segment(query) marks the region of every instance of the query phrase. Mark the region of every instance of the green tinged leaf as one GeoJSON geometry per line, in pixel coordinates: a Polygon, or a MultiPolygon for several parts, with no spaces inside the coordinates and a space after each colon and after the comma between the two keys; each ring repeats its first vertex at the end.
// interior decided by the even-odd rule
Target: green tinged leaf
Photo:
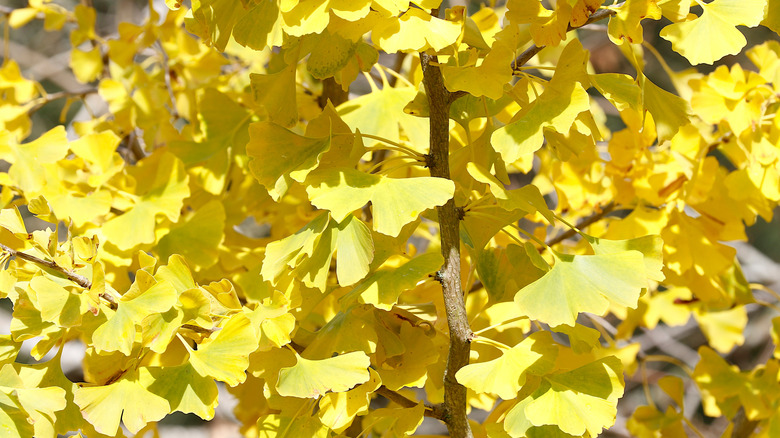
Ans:
{"type": "Polygon", "coordinates": [[[507,190],[502,183],[485,168],[475,163],[471,162],[467,164],[467,169],[470,175],[477,181],[488,185],[491,192],[496,199],[498,205],[508,211],[519,210],[529,213],[538,212],[551,224],[555,225],[555,219],[552,212],[548,207],[538,188],[532,184],[528,184],[518,189],[507,190]]]}
{"type": "Polygon", "coordinates": [[[327,214],[323,212],[317,216],[303,228],[299,230],[294,234],[277,241],[269,243],[266,247],[265,256],[261,272],[263,279],[275,284],[282,274],[287,273],[290,269],[295,267],[299,261],[305,257],[310,257],[313,253],[318,236],[325,230],[329,223],[329,218],[327,214]]]}
{"type": "Polygon", "coordinates": [[[275,200],[279,200],[287,191],[294,181],[303,182],[309,173],[318,166],[321,155],[330,148],[330,138],[309,138],[297,134],[271,122],[258,122],[250,125],[249,130],[250,141],[247,145],[247,155],[252,158],[249,164],[249,169],[258,181],[265,187],[275,200]]]}
{"type": "Polygon", "coordinates": [[[338,225],[337,256],[337,262],[336,271],[339,284],[343,286],[352,285],[366,276],[369,271],[369,266],[374,256],[374,247],[370,229],[361,221],[350,214],[338,225]]]}
{"type": "Polygon", "coordinates": [[[527,373],[543,375],[553,370],[558,349],[549,332],[544,331],[534,333],[512,348],[503,352],[499,358],[484,362],[466,365],[455,374],[459,383],[478,393],[488,393],[495,394],[506,400],[514,399],[521,388],[525,383],[527,373]]]}
{"type": "Polygon", "coordinates": [[[417,91],[415,87],[391,87],[387,85],[380,90],[375,89],[370,93],[350,100],[338,106],[338,113],[354,132],[358,130],[363,133],[370,134],[395,142],[401,142],[401,128],[415,150],[427,150],[429,140],[428,125],[427,121],[404,112],[404,107],[415,98],[417,91]]]}
{"type": "Polygon", "coordinates": [[[640,113],[642,103],[641,99],[642,95],[642,90],[633,78],[625,74],[609,73],[590,75],[590,80],[596,89],[620,111],[630,108],[640,113]]]}
{"type": "Polygon", "coordinates": [[[307,63],[307,69],[316,79],[324,79],[333,76],[345,67],[353,56],[357,47],[357,44],[340,36],[332,34],[326,30],[321,34],[314,37],[315,41],[313,45],[311,55],[307,63]]]}
{"type": "Polygon", "coordinates": [[[282,32],[278,25],[281,20],[278,4],[272,0],[261,0],[254,2],[254,6],[244,13],[240,15],[233,29],[233,37],[237,43],[251,48],[260,51],[271,45],[281,45],[282,32]]]}
{"type": "Polygon", "coordinates": [[[171,411],[179,411],[185,413],[193,413],[205,420],[210,420],[214,417],[215,409],[218,403],[218,388],[212,376],[202,376],[189,362],[178,366],[152,367],[148,369],[153,379],[148,388],[150,392],[155,394],[169,402],[171,411]]]}
{"type": "Polygon", "coordinates": [[[248,355],[258,348],[256,333],[249,318],[241,312],[230,318],[219,331],[215,332],[206,342],[199,344],[197,350],[188,349],[190,354],[189,363],[201,376],[208,377],[224,382],[230,386],[235,386],[246,379],[246,370],[249,365],[248,355]]]}
{"type": "Polygon", "coordinates": [[[309,360],[296,355],[297,362],[294,366],[281,369],[276,387],[279,394],[285,396],[304,398],[317,398],[329,392],[344,392],[359,384],[367,382],[370,377],[368,369],[370,362],[369,357],[363,352],[358,351],[320,360],[309,360]]]}
{"type": "Polygon", "coordinates": [[[690,123],[689,119],[691,111],[689,103],[681,98],[660,88],[648,79],[645,78],[643,88],[643,103],[646,109],[652,114],[659,140],[671,139],[678,131],[681,127],[690,123]]]}
{"type": "Polygon", "coordinates": [[[515,121],[494,131],[490,142],[506,163],[513,163],[525,155],[533,153],[542,147],[544,139],[543,129],[549,127],[559,132],[568,132],[575,119],[580,113],[589,109],[590,105],[588,94],[580,84],[574,81],[558,85],[562,88],[554,88],[552,83],[527,109],[523,109],[515,121]]]}
{"type": "Polygon", "coordinates": [[[362,303],[371,304],[380,309],[389,310],[396,304],[401,293],[412,288],[420,281],[426,278],[430,274],[440,269],[444,261],[442,256],[438,253],[426,253],[410,260],[398,267],[388,267],[379,269],[341,299],[346,303],[356,300],[362,303]]]}
{"type": "Polygon", "coordinates": [[[144,318],[154,313],[165,312],[175,304],[178,296],[173,286],[167,282],[157,282],[143,271],[138,271],[136,281],[131,289],[119,300],[116,312],[103,324],[94,331],[92,338],[93,345],[96,350],[106,352],[117,351],[129,356],[136,338],[137,328],[144,318]]]}
{"type": "Polygon", "coordinates": [[[141,161],[134,169],[133,175],[136,181],[138,197],[134,199],[133,206],[122,214],[107,221],[102,227],[102,231],[107,240],[122,250],[128,250],[143,244],[153,243],[155,239],[156,217],[161,214],[173,222],[177,222],[179,218],[184,199],[190,195],[188,184],[189,178],[180,159],[170,152],[157,152],[141,161]]]}
{"type": "Polygon", "coordinates": [[[600,315],[604,314],[612,303],[632,308],[636,306],[640,291],[648,286],[642,253],[633,250],[613,254],[593,255],[567,255],[555,253],[555,263],[552,269],[541,278],[517,292],[514,299],[522,314],[553,326],[564,324],[573,326],[579,312],[588,312],[600,315]]]}
{"type": "Polygon", "coordinates": [[[284,127],[292,127],[298,122],[298,112],[296,92],[296,78],[297,64],[293,62],[284,68],[274,73],[262,74],[250,73],[250,79],[255,103],[266,111],[269,120],[284,127]]]}
{"type": "Polygon", "coordinates": [[[642,237],[626,240],[613,240],[601,239],[590,236],[584,237],[588,241],[596,254],[613,254],[627,251],[636,250],[643,254],[646,274],[648,279],[661,282],[666,278],[662,272],[663,266],[663,241],[660,235],[648,235],[642,237]]]}
{"type": "Polygon", "coordinates": [[[419,177],[396,179],[380,175],[368,174],[352,169],[336,169],[317,172],[307,182],[307,192],[312,203],[319,208],[330,210],[334,220],[341,222],[351,212],[371,202],[374,216],[373,227],[375,231],[391,236],[398,236],[403,226],[415,220],[425,210],[445,204],[453,196],[455,187],[451,180],[429,177],[419,177]]]}
{"type": "Polygon", "coordinates": [[[217,246],[223,241],[226,216],[223,204],[217,200],[211,200],[172,226],[168,234],[162,237],[157,246],[158,254],[161,259],[167,259],[174,254],[179,254],[196,266],[202,269],[209,268],[217,262],[219,254],[217,246]]]}
{"type": "Polygon", "coordinates": [[[544,377],[542,385],[536,392],[516,405],[507,414],[505,421],[505,429],[513,436],[523,436],[530,426],[557,426],[563,432],[576,436],[583,436],[586,432],[591,436],[598,436],[604,428],[612,426],[615,420],[617,399],[622,396],[624,387],[622,364],[616,357],[611,356],[567,372],[544,377]]]}

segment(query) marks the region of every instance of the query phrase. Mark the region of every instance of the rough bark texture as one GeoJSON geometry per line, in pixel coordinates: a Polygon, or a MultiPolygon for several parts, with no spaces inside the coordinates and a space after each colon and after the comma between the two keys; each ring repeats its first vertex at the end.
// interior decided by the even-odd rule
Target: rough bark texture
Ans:
{"type": "MultiPolygon", "coordinates": [[[[445,397],[445,420],[451,437],[473,437],[466,414],[467,389],[456,381],[455,374],[460,368],[468,364],[472,333],[469,326],[461,284],[460,265],[460,247],[459,226],[460,218],[452,199],[437,209],[440,228],[441,248],[444,261],[440,274],[450,338],[447,366],[444,377],[445,397]]],[[[430,109],[430,149],[428,161],[431,176],[449,179],[449,111],[451,100],[450,92],[446,89],[435,57],[422,53],[421,58],[424,77],[423,81],[428,98],[430,109]]]]}

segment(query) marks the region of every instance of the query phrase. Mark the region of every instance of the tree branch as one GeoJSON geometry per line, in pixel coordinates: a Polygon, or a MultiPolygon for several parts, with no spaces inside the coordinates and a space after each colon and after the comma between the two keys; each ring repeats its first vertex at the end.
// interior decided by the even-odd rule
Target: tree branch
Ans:
{"type": "MultiPolygon", "coordinates": [[[[455,375],[459,369],[468,364],[471,339],[473,335],[469,327],[462,288],[460,270],[460,245],[459,226],[460,218],[455,208],[454,199],[450,199],[445,205],[437,208],[440,229],[441,251],[444,258],[444,265],[440,271],[444,302],[450,338],[447,364],[444,377],[445,403],[445,420],[451,437],[473,437],[470,428],[466,414],[467,394],[466,388],[456,381],[455,375]]],[[[431,176],[450,179],[449,162],[449,110],[451,102],[451,94],[445,87],[436,56],[421,52],[420,58],[423,72],[423,81],[429,102],[430,150],[427,159],[431,176]]]]}
{"type": "Polygon", "coordinates": [[[48,268],[62,274],[71,281],[86,289],[90,289],[92,285],[91,281],[85,277],[58,265],[54,262],[41,259],[37,257],[12,249],[0,243],[0,249],[10,255],[30,262],[42,267],[48,268]]]}

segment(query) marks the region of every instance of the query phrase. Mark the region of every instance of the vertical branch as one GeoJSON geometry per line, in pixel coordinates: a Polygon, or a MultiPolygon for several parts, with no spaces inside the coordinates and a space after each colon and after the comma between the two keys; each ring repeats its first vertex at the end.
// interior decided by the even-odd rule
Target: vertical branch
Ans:
{"type": "MultiPolygon", "coordinates": [[[[437,208],[440,229],[441,249],[444,260],[444,264],[440,272],[445,308],[449,330],[449,347],[447,364],[444,377],[445,399],[445,419],[451,437],[472,437],[466,414],[467,394],[466,388],[457,382],[455,375],[458,370],[468,364],[472,333],[469,326],[460,279],[460,247],[459,226],[460,218],[454,203],[454,199],[450,199],[444,206],[437,208]]],[[[451,102],[450,92],[445,88],[436,57],[422,52],[421,57],[423,80],[430,107],[430,148],[428,160],[431,176],[450,179],[449,164],[449,110],[451,102]]]]}

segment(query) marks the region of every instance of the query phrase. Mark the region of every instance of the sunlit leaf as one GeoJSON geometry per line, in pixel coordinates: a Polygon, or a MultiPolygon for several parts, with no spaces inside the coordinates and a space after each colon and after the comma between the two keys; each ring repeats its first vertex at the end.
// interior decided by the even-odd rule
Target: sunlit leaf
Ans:
{"type": "Polygon", "coordinates": [[[710,3],[701,4],[702,14],[693,20],[670,24],[660,31],[660,36],[670,41],[674,50],[686,57],[690,63],[694,65],[702,63],[711,64],[724,56],[738,53],[745,45],[747,41],[744,36],[735,26],[740,25],[753,27],[758,25],[764,17],[764,11],[767,4],[767,0],[716,0],[710,3]]]}
{"type": "Polygon", "coordinates": [[[198,345],[198,349],[189,351],[190,356],[189,363],[201,376],[208,377],[224,382],[230,386],[235,386],[245,380],[246,376],[245,372],[249,365],[248,355],[257,349],[257,338],[250,319],[245,314],[239,313],[232,317],[223,325],[221,330],[213,334],[208,341],[198,345]]]}
{"type": "Polygon", "coordinates": [[[177,293],[171,284],[167,282],[156,282],[143,272],[139,271],[134,284],[130,291],[123,295],[118,304],[116,313],[110,317],[108,321],[103,324],[94,331],[92,338],[93,345],[97,350],[106,352],[119,351],[126,355],[130,354],[137,332],[137,325],[147,316],[153,313],[164,312],[173,306],[177,298],[177,293]]]}
{"type": "Polygon", "coordinates": [[[173,222],[177,221],[180,215],[183,200],[191,194],[188,185],[188,176],[185,171],[183,164],[175,155],[165,152],[159,152],[143,160],[132,170],[138,184],[137,191],[137,196],[129,209],[121,214],[107,221],[102,227],[102,231],[107,240],[122,250],[131,249],[141,244],[155,242],[156,219],[158,215],[163,215],[173,222]]]}
{"type": "Polygon", "coordinates": [[[467,365],[459,370],[456,376],[459,383],[477,392],[484,393],[493,393],[504,399],[509,400],[515,398],[518,392],[525,382],[525,373],[543,375],[552,370],[558,351],[549,332],[543,331],[531,335],[509,350],[503,351],[500,357],[490,361],[467,365]]]}
{"type": "Polygon", "coordinates": [[[647,278],[644,271],[644,263],[642,252],[631,250],[617,253],[597,255],[567,255],[555,253],[555,263],[552,269],[541,278],[517,292],[514,299],[522,314],[553,326],[564,324],[573,326],[579,312],[588,312],[600,315],[604,314],[611,303],[629,307],[635,307],[641,290],[647,287],[647,278]]]}
{"type": "Polygon", "coordinates": [[[398,236],[403,226],[415,220],[423,211],[444,204],[453,196],[454,188],[452,181],[440,178],[424,177],[397,179],[379,175],[363,173],[352,169],[341,169],[319,172],[307,181],[307,192],[312,203],[319,208],[330,210],[334,220],[341,222],[350,213],[371,201],[374,219],[373,224],[374,230],[390,236],[398,236]]]}
{"type": "Polygon", "coordinates": [[[342,299],[347,302],[356,299],[363,303],[371,304],[378,308],[390,310],[397,301],[400,294],[406,290],[413,288],[417,283],[442,267],[444,261],[440,253],[426,253],[410,260],[401,266],[393,268],[381,268],[360,283],[348,294],[342,299]]]}
{"type": "Polygon", "coordinates": [[[367,382],[371,376],[368,371],[369,359],[365,353],[356,351],[321,360],[309,360],[296,355],[297,362],[294,366],[287,368],[282,368],[279,373],[279,378],[276,388],[279,395],[304,398],[317,398],[329,392],[344,392],[359,384],[367,382]]]}
{"type": "Polygon", "coordinates": [[[149,391],[149,387],[153,381],[153,377],[147,368],[142,367],[137,370],[129,371],[117,381],[105,386],[80,386],[75,392],[74,402],[80,407],[85,419],[91,423],[98,432],[111,436],[116,434],[121,419],[125,427],[133,433],[137,432],[149,422],[160,420],[171,411],[169,401],[149,391]]]}

